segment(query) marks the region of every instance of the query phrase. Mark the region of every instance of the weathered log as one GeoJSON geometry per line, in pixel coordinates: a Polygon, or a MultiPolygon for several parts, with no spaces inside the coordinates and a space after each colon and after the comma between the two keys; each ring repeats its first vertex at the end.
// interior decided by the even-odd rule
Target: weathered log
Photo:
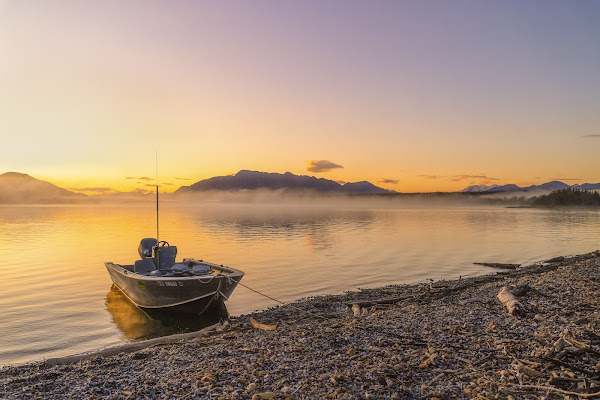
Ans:
{"type": "Polygon", "coordinates": [[[478,265],[479,265],[496,268],[507,269],[515,269],[522,265],[520,264],[516,264],[500,263],[496,263],[476,262],[472,263],[478,265]]]}
{"type": "Polygon", "coordinates": [[[384,298],[378,300],[356,301],[345,303],[351,307],[355,305],[362,308],[369,307],[376,305],[389,304],[394,304],[406,300],[413,298],[415,296],[404,296],[400,297],[396,297],[384,298]]]}
{"type": "Polygon", "coordinates": [[[513,294],[509,290],[507,286],[503,286],[497,296],[501,303],[506,307],[509,314],[514,316],[517,315],[524,315],[525,310],[521,302],[519,302],[513,294]]]}
{"type": "Polygon", "coordinates": [[[600,395],[600,392],[590,393],[584,393],[572,391],[568,391],[557,388],[551,386],[531,385],[510,384],[506,386],[509,387],[516,388],[524,390],[537,390],[546,392],[551,391],[558,392],[564,394],[577,396],[581,398],[590,398],[595,397],[600,395]]]}
{"type": "Polygon", "coordinates": [[[213,335],[217,333],[217,329],[223,324],[216,324],[197,331],[188,333],[176,334],[168,336],[150,339],[138,342],[121,345],[107,348],[97,351],[74,355],[46,359],[43,363],[47,366],[69,364],[97,357],[107,357],[123,353],[129,353],[144,349],[149,347],[170,344],[174,344],[183,340],[213,335]]]}
{"type": "Polygon", "coordinates": [[[274,325],[267,324],[263,324],[258,322],[252,318],[250,318],[250,321],[252,325],[255,329],[271,331],[276,329],[278,324],[272,324],[274,325]]]}

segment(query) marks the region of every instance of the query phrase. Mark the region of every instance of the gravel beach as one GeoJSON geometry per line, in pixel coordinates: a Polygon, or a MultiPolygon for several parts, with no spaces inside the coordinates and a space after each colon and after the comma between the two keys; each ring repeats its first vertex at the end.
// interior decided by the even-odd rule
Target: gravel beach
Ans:
{"type": "Polygon", "coordinates": [[[505,399],[600,398],[600,252],[555,259],[509,271],[490,269],[491,275],[456,280],[368,289],[344,294],[306,298],[291,304],[236,318],[196,334],[136,344],[137,348],[124,348],[91,355],[1,368],[0,373],[0,398],[5,399],[85,399],[447,399],[456,398],[505,399]],[[512,316],[497,296],[504,286],[518,303],[517,310],[512,316]]]}

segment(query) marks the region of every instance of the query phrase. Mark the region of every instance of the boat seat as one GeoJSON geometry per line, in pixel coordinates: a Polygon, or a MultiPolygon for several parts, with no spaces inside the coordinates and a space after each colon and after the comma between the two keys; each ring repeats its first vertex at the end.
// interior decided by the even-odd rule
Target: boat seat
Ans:
{"type": "Polygon", "coordinates": [[[138,252],[141,258],[144,259],[148,258],[152,258],[153,254],[153,249],[157,244],[157,239],[153,238],[145,238],[143,239],[142,239],[138,248],[138,252]]]}
{"type": "Polygon", "coordinates": [[[143,274],[145,274],[156,270],[157,269],[153,259],[146,258],[144,259],[135,261],[134,268],[134,273],[143,274]]]}
{"type": "Polygon", "coordinates": [[[161,246],[157,248],[157,252],[159,259],[159,263],[157,263],[160,269],[170,269],[175,263],[177,252],[177,246],[161,246]]]}

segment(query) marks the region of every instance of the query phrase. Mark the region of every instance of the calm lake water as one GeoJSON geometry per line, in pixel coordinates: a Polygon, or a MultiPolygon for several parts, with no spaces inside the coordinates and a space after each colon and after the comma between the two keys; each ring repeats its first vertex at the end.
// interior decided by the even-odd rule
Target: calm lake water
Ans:
{"type": "MultiPolygon", "coordinates": [[[[558,211],[476,206],[467,207],[367,206],[286,206],[270,204],[218,205],[197,206],[167,205],[161,208],[161,238],[179,247],[178,258],[193,257],[245,270],[244,284],[285,302],[312,295],[336,293],[362,288],[487,273],[489,269],[471,263],[475,261],[529,263],[560,255],[583,253],[600,248],[600,213],[595,211],[558,211]]],[[[152,319],[128,302],[113,286],[103,262],[132,263],[136,257],[140,238],[155,236],[155,212],[152,206],[130,206],[0,206],[0,317],[0,365],[21,363],[93,350],[125,342],[197,328],[208,321],[160,321],[152,319]]],[[[277,305],[239,285],[226,307],[233,316],[277,305]]]]}

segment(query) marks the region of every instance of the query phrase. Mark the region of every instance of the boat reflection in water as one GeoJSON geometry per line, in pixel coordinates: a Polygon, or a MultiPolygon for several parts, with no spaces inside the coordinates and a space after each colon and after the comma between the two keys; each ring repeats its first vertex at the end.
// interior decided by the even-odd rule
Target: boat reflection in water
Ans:
{"type": "Polygon", "coordinates": [[[170,311],[158,311],[142,310],[134,304],[113,284],[106,296],[106,308],[112,316],[113,321],[123,333],[128,340],[142,340],[179,333],[196,331],[219,322],[228,318],[228,312],[223,302],[217,302],[216,306],[201,315],[193,314],[181,314],[170,311]]]}

